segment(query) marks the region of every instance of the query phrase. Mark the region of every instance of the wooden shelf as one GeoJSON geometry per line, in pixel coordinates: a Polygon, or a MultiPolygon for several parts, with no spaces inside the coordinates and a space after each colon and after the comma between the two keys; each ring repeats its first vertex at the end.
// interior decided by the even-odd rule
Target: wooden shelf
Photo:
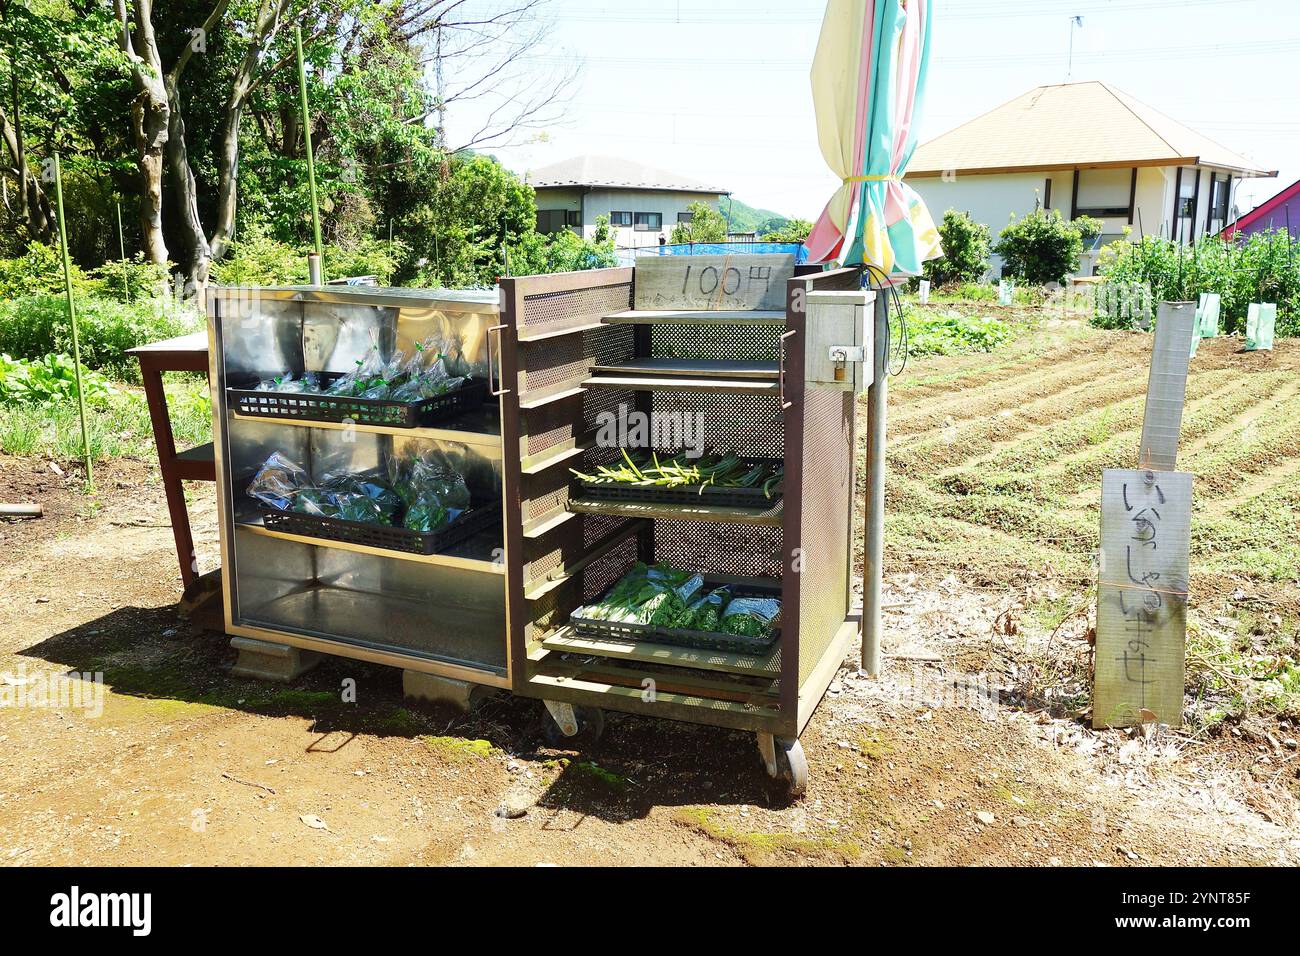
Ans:
{"type": "Polygon", "coordinates": [[[252,421],[269,425],[334,430],[348,430],[358,434],[376,434],[436,441],[453,442],[473,446],[487,458],[500,459],[502,455],[499,418],[494,405],[489,403],[480,409],[462,415],[435,426],[410,428],[375,424],[334,422],[240,414],[234,410],[230,411],[230,418],[241,421],[252,421]]]}
{"type": "Polygon", "coordinates": [[[603,322],[614,325],[664,325],[675,324],[705,326],[736,325],[754,325],[782,327],[787,323],[785,311],[703,311],[681,310],[658,311],[654,310],[628,310],[606,316],[603,322]]]}
{"type": "Polygon", "coordinates": [[[586,321],[559,327],[548,327],[541,330],[531,331],[526,327],[519,330],[517,334],[517,342],[522,343],[529,343],[592,330],[601,328],[604,323],[600,321],[586,321]]]}
{"type": "Polygon", "coordinates": [[[723,651],[714,651],[663,644],[650,641],[624,640],[579,636],[568,626],[541,640],[542,648],[552,652],[577,654],[618,660],[660,664],[774,679],[780,676],[780,642],[765,655],[749,655],[723,651]]]}
{"type": "Polygon", "coordinates": [[[488,529],[445,552],[429,555],[415,554],[354,543],[294,534],[267,528],[258,520],[236,521],[234,527],[241,532],[317,547],[348,551],[394,559],[501,575],[505,574],[505,562],[492,560],[493,551],[501,548],[501,534],[499,528],[488,529]]]}
{"type": "Polygon", "coordinates": [[[667,376],[677,378],[731,379],[769,381],[776,381],[779,374],[778,363],[763,361],[743,361],[720,359],[685,359],[670,357],[654,357],[650,358],[635,358],[612,365],[594,365],[592,371],[597,374],[622,375],[667,376]]]}
{"type": "Polygon", "coordinates": [[[781,526],[783,521],[784,498],[777,500],[770,507],[765,509],[703,504],[691,505],[650,502],[618,501],[572,498],[568,503],[568,510],[581,513],[655,519],[709,521],[764,526],[781,526]]]}
{"type": "Polygon", "coordinates": [[[607,387],[631,390],[660,391],[712,391],[731,394],[779,395],[779,384],[775,380],[771,382],[739,379],[695,377],[599,374],[586,379],[583,384],[587,387],[607,387]]]}

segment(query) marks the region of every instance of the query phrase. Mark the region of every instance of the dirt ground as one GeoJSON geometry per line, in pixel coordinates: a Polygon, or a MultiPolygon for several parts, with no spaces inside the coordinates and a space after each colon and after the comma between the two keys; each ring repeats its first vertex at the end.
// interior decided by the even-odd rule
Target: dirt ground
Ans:
{"type": "MultiPolygon", "coordinates": [[[[803,738],[812,780],[806,798],[791,804],[766,780],[750,735],[611,714],[597,749],[580,755],[544,747],[536,703],[494,698],[468,717],[403,701],[398,671],[331,658],[287,689],[231,678],[228,640],[178,616],[179,578],[162,492],[152,466],[128,461],[100,467],[96,497],[82,496],[76,476],[56,474],[45,460],[0,458],[0,501],[43,501],[46,518],[0,523],[0,690],[19,696],[51,674],[101,672],[108,690],[97,708],[0,706],[0,861],[13,865],[358,864],[1017,865],[1300,864],[1300,726],[1244,723],[1213,734],[1094,732],[1075,713],[1031,704],[1025,691],[1039,658],[1007,622],[1009,609],[1022,615],[1049,582],[1016,573],[997,583],[966,568],[951,576],[917,552],[888,576],[886,673],[874,681],[857,672],[854,649],[803,738]],[[340,688],[355,680],[357,702],[343,702],[340,688]]],[[[924,427],[948,428],[962,401],[939,386],[971,365],[964,359],[932,362],[897,397],[898,472],[907,482],[924,427]]],[[[218,563],[211,487],[191,486],[200,566],[218,563]]],[[[1125,388],[1079,347],[1074,358],[1097,372],[1094,388],[1125,388]]],[[[1078,630],[1057,637],[1062,653],[1086,658],[1086,639],[1078,630]]],[[[1005,381],[1003,406],[1047,413],[1005,381]]],[[[890,487],[896,507],[906,483],[890,487]]]]}

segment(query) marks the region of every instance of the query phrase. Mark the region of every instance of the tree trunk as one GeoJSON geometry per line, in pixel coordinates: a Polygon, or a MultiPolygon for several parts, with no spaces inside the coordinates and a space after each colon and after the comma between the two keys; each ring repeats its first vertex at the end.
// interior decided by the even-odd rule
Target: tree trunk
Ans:
{"type": "Polygon", "coordinates": [[[11,124],[2,106],[0,109],[0,130],[11,157],[19,179],[21,214],[31,240],[51,245],[53,238],[53,216],[49,201],[37,176],[28,165],[27,156],[22,144],[21,129],[17,115],[11,124]]]}
{"type": "Polygon", "coordinates": [[[236,72],[224,111],[221,139],[218,145],[218,171],[216,219],[209,241],[212,260],[223,257],[234,234],[236,209],[239,153],[239,131],[242,113],[261,69],[263,55],[281,27],[281,19],[290,4],[290,0],[265,0],[259,11],[244,55],[236,72]]]}
{"type": "Polygon", "coordinates": [[[196,181],[188,157],[184,120],[175,79],[170,76],[167,83],[170,107],[169,133],[167,143],[167,155],[168,165],[180,215],[180,227],[186,243],[186,297],[194,296],[200,309],[204,305],[212,258],[212,251],[199,216],[196,181]]]}
{"type": "Polygon", "coordinates": [[[134,6],[136,31],[142,52],[135,51],[136,43],[128,27],[126,0],[114,0],[114,7],[122,27],[120,45],[131,64],[133,81],[137,94],[132,104],[132,123],[137,166],[141,177],[140,220],[145,254],[150,262],[164,266],[169,259],[162,231],[162,182],[171,111],[164,80],[160,57],[151,19],[152,0],[136,0],[134,6]]]}

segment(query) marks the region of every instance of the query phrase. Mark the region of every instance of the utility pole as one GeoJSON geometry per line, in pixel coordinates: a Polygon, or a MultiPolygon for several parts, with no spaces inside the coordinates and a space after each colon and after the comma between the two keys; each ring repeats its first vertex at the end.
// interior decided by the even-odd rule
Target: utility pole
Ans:
{"type": "Polygon", "coordinates": [[[1070,17],[1069,40],[1069,52],[1067,64],[1067,74],[1066,78],[1067,82],[1072,78],[1073,46],[1076,27],[1082,29],[1084,18],[1081,14],[1070,17]]]}

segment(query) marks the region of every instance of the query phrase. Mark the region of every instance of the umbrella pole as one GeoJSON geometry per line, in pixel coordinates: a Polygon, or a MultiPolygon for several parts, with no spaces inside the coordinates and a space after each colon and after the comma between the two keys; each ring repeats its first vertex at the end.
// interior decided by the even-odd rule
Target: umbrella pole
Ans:
{"type": "Polygon", "coordinates": [[[881,668],[880,636],[881,632],[881,598],[882,594],[886,427],[888,380],[889,298],[887,288],[876,289],[874,337],[874,375],[867,394],[867,468],[865,506],[864,591],[863,603],[862,668],[870,677],[879,675],[881,668]]]}

